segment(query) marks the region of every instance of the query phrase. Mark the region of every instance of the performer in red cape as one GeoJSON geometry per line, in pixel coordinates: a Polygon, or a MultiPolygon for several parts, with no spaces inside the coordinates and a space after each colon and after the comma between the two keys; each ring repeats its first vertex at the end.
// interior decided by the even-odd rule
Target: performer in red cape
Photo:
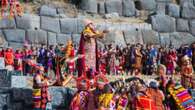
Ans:
{"type": "Polygon", "coordinates": [[[79,48],[78,53],[84,55],[85,55],[85,57],[81,59],[78,60],[78,77],[82,75],[82,74],[86,72],[85,67],[92,69],[93,71],[97,71],[98,70],[97,59],[97,49],[98,51],[97,47],[97,43],[96,39],[99,38],[103,38],[105,34],[105,33],[109,32],[105,30],[102,32],[100,32],[96,30],[94,25],[92,21],[87,19],[85,19],[84,22],[85,24],[85,28],[81,34],[81,36],[79,48]]]}

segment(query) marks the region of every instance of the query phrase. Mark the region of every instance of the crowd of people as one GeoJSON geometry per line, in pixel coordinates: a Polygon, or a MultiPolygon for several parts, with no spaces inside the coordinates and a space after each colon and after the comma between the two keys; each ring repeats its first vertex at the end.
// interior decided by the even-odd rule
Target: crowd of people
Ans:
{"type": "MultiPolygon", "coordinates": [[[[133,75],[140,74],[151,75],[156,72],[158,64],[162,64],[165,65],[167,69],[167,74],[170,75],[175,74],[180,72],[182,64],[182,57],[186,55],[186,56],[190,58],[191,63],[195,69],[195,44],[189,45],[184,45],[177,49],[168,47],[156,47],[152,44],[144,46],[140,44],[133,45],[127,44],[127,47],[115,46],[110,44],[98,49],[97,61],[98,65],[98,71],[100,71],[104,74],[113,75],[133,75]]],[[[44,66],[46,73],[49,69],[52,70],[57,70],[57,63],[60,62],[61,64],[65,62],[63,59],[66,57],[73,58],[78,57],[82,57],[82,55],[77,55],[78,49],[75,45],[75,48],[70,40],[67,45],[57,45],[56,47],[52,45],[50,46],[43,45],[40,47],[31,47],[27,45],[24,45],[24,48],[17,49],[14,51],[11,47],[6,49],[2,48],[0,52],[0,57],[3,57],[5,60],[5,65],[9,67],[13,67],[13,70],[17,71],[21,74],[22,73],[25,75],[33,75],[33,69],[28,65],[37,64],[41,64],[44,66]],[[58,60],[59,57],[62,60],[58,60]]],[[[71,70],[65,73],[70,73],[72,74],[77,72],[77,60],[75,60],[71,63],[66,63],[65,70],[71,70]]]]}
{"type": "Polygon", "coordinates": [[[171,44],[167,47],[163,47],[152,44],[142,45],[144,44],[127,44],[124,48],[120,45],[109,44],[102,47],[98,45],[96,40],[104,37],[109,31],[107,30],[100,32],[96,30],[94,24],[89,20],[85,20],[85,28],[81,34],[80,42],[79,45],[75,45],[71,40],[67,41],[66,45],[62,44],[56,45],[45,45],[43,44],[39,47],[31,46],[27,43],[25,43],[23,48],[19,48],[14,51],[11,47],[7,48],[2,48],[0,52],[0,57],[4,58],[5,68],[9,71],[13,71],[18,75],[28,75],[33,76],[33,106],[34,110],[46,110],[52,99],[49,94],[48,87],[54,85],[66,86],[67,83],[72,79],[76,79],[77,90],[71,102],[69,110],[195,110],[194,103],[192,97],[187,90],[195,88],[195,83],[193,78],[195,66],[195,43],[183,45],[177,49],[171,44]],[[121,79],[111,82],[107,78],[108,75],[113,76],[119,75],[120,76],[135,76],[127,79],[121,79]],[[151,76],[156,75],[158,76],[147,84],[141,79],[141,75],[151,76]],[[180,78],[179,82],[174,80],[172,76],[176,75],[180,78]]]}

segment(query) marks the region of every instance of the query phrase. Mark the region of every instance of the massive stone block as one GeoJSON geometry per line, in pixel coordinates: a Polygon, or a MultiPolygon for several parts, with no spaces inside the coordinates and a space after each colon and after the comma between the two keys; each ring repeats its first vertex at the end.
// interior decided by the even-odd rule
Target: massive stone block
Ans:
{"type": "Polygon", "coordinates": [[[158,2],[170,3],[172,1],[170,0],[155,0],[158,2]]]}
{"type": "Polygon", "coordinates": [[[104,18],[107,19],[119,19],[119,14],[115,12],[111,13],[109,13],[104,15],[104,18]]]}
{"type": "Polygon", "coordinates": [[[34,28],[39,29],[40,29],[40,16],[36,15],[28,14],[24,14],[24,15],[20,17],[21,16],[16,16],[16,20],[17,28],[26,29],[36,29],[34,28]]]}
{"type": "Polygon", "coordinates": [[[191,0],[179,0],[179,4],[182,5],[187,2],[190,3],[194,4],[192,3],[195,1],[191,0]]]}
{"type": "Polygon", "coordinates": [[[40,14],[42,16],[47,16],[56,17],[57,15],[57,10],[54,8],[53,8],[45,5],[41,6],[39,15],[40,14]]]}
{"type": "Polygon", "coordinates": [[[83,18],[79,18],[78,20],[77,18],[77,33],[81,33],[83,30],[85,26],[83,21],[84,19],[83,18]]]}
{"type": "Polygon", "coordinates": [[[10,42],[14,42],[23,43],[25,40],[25,31],[20,29],[7,29],[3,31],[5,36],[6,40],[10,42]]]}
{"type": "Polygon", "coordinates": [[[8,94],[0,94],[0,109],[3,110],[3,107],[4,109],[6,105],[7,106],[7,108],[10,102],[10,95],[8,94]]]}
{"type": "Polygon", "coordinates": [[[29,43],[36,44],[47,44],[47,32],[42,30],[27,30],[27,33],[26,36],[27,34],[26,39],[29,43]]]}
{"type": "Polygon", "coordinates": [[[140,0],[139,3],[140,1],[141,9],[146,10],[152,11],[156,9],[156,5],[157,5],[155,0],[140,0]]]}
{"type": "Polygon", "coordinates": [[[98,5],[98,13],[101,14],[105,14],[105,6],[104,2],[99,2],[98,5]]]}
{"type": "Polygon", "coordinates": [[[33,85],[33,77],[31,76],[15,76],[13,75],[11,79],[11,87],[14,88],[25,88],[32,89],[33,85]]]}
{"type": "Polygon", "coordinates": [[[160,43],[159,38],[159,34],[156,32],[152,30],[141,30],[143,38],[144,44],[152,44],[150,43],[155,44],[159,44],[160,43]]]}
{"type": "Polygon", "coordinates": [[[42,16],[41,19],[41,29],[48,31],[55,32],[56,33],[60,33],[60,26],[59,19],[55,18],[46,17],[42,16]]]}
{"type": "Polygon", "coordinates": [[[181,10],[181,14],[183,18],[192,19],[194,19],[195,17],[195,7],[192,3],[186,2],[182,5],[181,10]]]}
{"type": "Polygon", "coordinates": [[[0,30],[0,46],[4,47],[8,46],[7,45],[6,46],[7,42],[4,35],[2,30],[0,30]]]}
{"type": "Polygon", "coordinates": [[[31,27],[31,23],[30,19],[31,19],[29,15],[25,14],[24,15],[20,17],[21,16],[16,16],[16,20],[17,28],[26,29],[30,29],[31,27]]]}
{"type": "Polygon", "coordinates": [[[174,17],[178,17],[176,18],[180,17],[180,6],[172,3],[173,4],[168,4],[166,8],[168,8],[166,10],[168,11],[166,13],[171,16],[174,17]]]}
{"type": "Polygon", "coordinates": [[[52,99],[52,106],[55,108],[59,108],[68,109],[72,98],[74,94],[74,91],[68,88],[60,87],[50,87],[49,90],[50,95],[51,93],[52,99]]]}
{"type": "Polygon", "coordinates": [[[176,25],[177,31],[182,32],[189,32],[189,24],[188,20],[182,19],[177,19],[176,21],[176,25]]]}
{"type": "Polygon", "coordinates": [[[0,20],[0,29],[2,29],[15,28],[16,26],[16,24],[14,19],[10,19],[4,18],[0,20]]]}
{"type": "Polygon", "coordinates": [[[77,46],[79,46],[81,35],[79,34],[73,34],[72,37],[73,43],[77,46]]]}
{"type": "Polygon", "coordinates": [[[134,16],[136,11],[134,2],[131,0],[122,0],[123,11],[121,12],[123,12],[123,16],[130,17],[130,16],[134,16]]]}
{"type": "Polygon", "coordinates": [[[170,39],[173,45],[178,48],[179,47],[183,44],[190,44],[194,42],[195,42],[195,37],[190,34],[191,33],[179,32],[173,32],[175,33],[170,33],[170,39]]]}
{"type": "Polygon", "coordinates": [[[124,37],[126,42],[132,44],[140,43],[143,44],[143,40],[141,30],[135,29],[130,30],[124,31],[124,37]]]}
{"type": "Polygon", "coordinates": [[[191,20],[190,23],[190,30],[191,34],[195,36],[195,20],[191,20]]]}
{"type": "Polygon", "coordinates": [[[80,6],[81,8],[82,9],[90,13],[97,13],[97,0],[81,0],[80,6]]]}
{"type": "Polygon", "coordinates": [[[165,46],[163,47],[169,46],[170,42],[171,42],[169,33],[159,33],[160,39],[160,45],[165,46]]]}
{"type": "Polygon", "coordinates": [[[97,29],[98,30],[102,31],[106,29],[106,23],[105,22],[101,22],[101,23],[96,22],[94,23],[97,29]]]}
{"type": "Polygon", "coordinates": [[[165,14],[165,13],[166,9],[165,11],[166,7],[166,3],[157,3],[157,8],[156,13],[159,14],[165,14]]]}
{"type": "Polygon", "coordinates": [[[32,89],[20,88],[13,88],[12,91],[11,95],[12,97],[11,101],[13,102],[11,103],[16,102],[14,103],[21,102],[22,102],[23,106],[22,104],[22,107],[26,107],[27,106],[32,107],[32,89]]]}
{"type": "Polygon", "coordinates": [[[68,34],[75,33],[73,34],[77,33],[77,19],[75,18],[64,18],[66,19],[62,19],[60,20],[61,28],[61,32],[65,34],[68,34]]]}
{"type": "Polygon", "coordinates": [[[73,40],[71,38],[71,34],[57,34],[57,44],[65,44],[65,46],[68,40],[73,40]]]}
{"type": "Polygon", "coordinates": [[[152,28],[157,31],[160,32],[174,32],[175,30],[175,19],[169,16],[165,15],[157,14],[159,15],[155,15],[151,17],[152,19],[152,28]]]}
{"type": "Polygon", "coordinates": [[[110,32],[107,34],[106,35],[101,41],[103,44],[111,44],[120,45],[124,47],[125,45],[126,47],[126,43],[124,38],[123,33],[122,31],[113,31],[111,32],[110,32]]]}
{"type": "Polygon", "coordinates": [[[18,49],[23,48],[23,45],[25,44],[21,43],[12,42],[8,42],[8,46],[13,48],[14,50],[18,49]]]}
{"type": "Polygon", "coordinates": [[[57,37],[56,33],[48,32],[48,40],[47,38],[48,42],[48,45],[56,45],[57,43],[57,37]]]}
{"type": "Polygon", "coordinates": [[[105,3],[106,9],[106,13],[110,13],[115,12],[119,13],[119,15],[122,15],[122,0],[106,0],[105,3]]]}

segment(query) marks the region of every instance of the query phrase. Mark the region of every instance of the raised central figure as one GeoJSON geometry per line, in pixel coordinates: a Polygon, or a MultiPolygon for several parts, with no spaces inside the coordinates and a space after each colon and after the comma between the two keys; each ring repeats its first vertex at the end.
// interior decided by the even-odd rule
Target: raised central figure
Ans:
{"type": "Polygon", "coordinates": [[[99,38],[103,38],[108,31],[104,30],[103,32],[100,32],[95,29],[95,26],[91,20],[87,19],[84,20],[85,27],[81,34],[80,43],[78,53],[84,55],[84,57],[78,60],[78,76],[80,76],[84,73],[89,69],[92,69],[95,73],[98,69],[97,60],[97,52],[98,48],[97,47],[97,43],[96,39],[99,38]]]}

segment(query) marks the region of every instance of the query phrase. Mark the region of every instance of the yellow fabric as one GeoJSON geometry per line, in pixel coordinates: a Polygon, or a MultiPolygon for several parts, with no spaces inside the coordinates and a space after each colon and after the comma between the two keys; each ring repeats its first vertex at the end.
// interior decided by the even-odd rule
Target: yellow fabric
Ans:
{"type": "Polygon", "coordinates": [[[86,34],[96,34],[88,27],[86,27],[83,32],[84,36],[86,34]]]}
{"type": "Polygon", "coordinates": [[[103,94],[98,97],[98,101],[101,106],[105,107],[109,107],[111,101],[113,97],[113,94],[109,93],[105,93],[107,94],[103,94]]]}
{"type": "Polygon", "coordinates": [[[100,105],[103,100],[105,96],[105,94],[101,94],[98,98],[98,101],[100,105]]]}
{"type": "Polygon", "coordinates": [[[105,96],[103,100],[103,106],[105,107],[109,107],[110,103],[111,99],[112,101],[113,95],[113,94],[108,93],[106,94],[105,95],[105,96]]]}
{"type": "MultiPolygon", "coordinates": [[[[180,100],[177,98],[176,93],[177,95],[178,91],[176,91],[171,88],[168,89],[170,93],[173,97],[175,100],[177,105],[180,110],[184,110],[183,105],[182,107],[180,100]]],[[[179,89],[181,90],[185,88],[183,88],[183,87],[179,89]]]]}
{"type": "Polygon", "coordinates": [[[33,89],[33,96],[41,96],[41,89],[33,89]]]}
{"type": "Polygon", "coordinates": [[[93,31],[88,27],[86,27],[83,32],[84,35],[95,35],[102,34],[100,32],[96,31],[95,32],[93,31]]]}

